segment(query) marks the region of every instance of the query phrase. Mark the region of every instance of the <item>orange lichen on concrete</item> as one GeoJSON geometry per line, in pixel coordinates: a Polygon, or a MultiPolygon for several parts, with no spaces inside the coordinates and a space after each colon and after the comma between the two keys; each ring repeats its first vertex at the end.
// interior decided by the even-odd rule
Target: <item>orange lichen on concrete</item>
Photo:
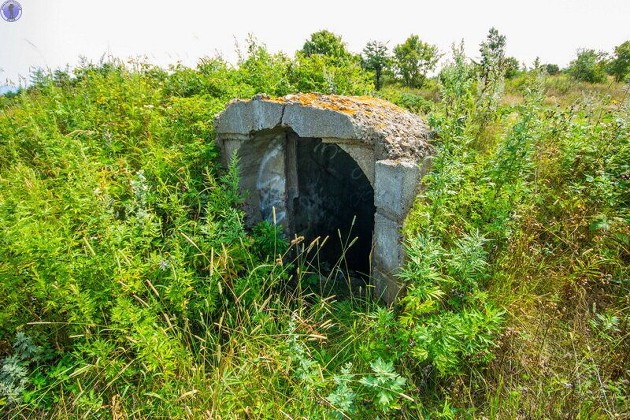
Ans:
{"type": "Polygon", "coordinates": [[[267,101],[285,104],[298,104],[311,107],[341,112],[348,115],[353,115],[357,113],[365,114],[367,116],[378,113],[378,109],[383,109],[389,112],[406,112],[401,108],[384,100],[368,96],[352,96],[326,95],[314,93],[300,93],[277,98],[272,98],[266,97],[260,98],[267,101]]]}
{"type": "Polygon", "coordinates": [[[330,138],[353,139],[372,146],[382,158],[393,159],[403,158],[418,159],[430,153],[429,130],[424,121],[418,116],[391,103],[381,99],[369,96],[352,96],[326,95],[315,93],[300,93],[274,98],[261,94],[255,96],[250,100],[234,100],[218,118],[218,121],[224,121],[224,132],[246,134],[254,130],[288,127],[295,129],[291,124],[297,122],[285,119],[285,116],[307,115],[312,119],[305,130],[313,137],[319,137],[319,133],[311,131],[316,128],[330,138]],[[309,112],[307,108],[324,111],[317,113],[309,112]],[[330,113],[342,115],[348,120],[338,118],[330,113]],[[231,107],[240,111],[228,114],[231,107]],[[249,115],[241,115],[241,110],[248,110],[249,115]],[[300,108],[305,108],[303,114],[300,108]],[[290,112],[284,113],[290,108],[290,112]]]}

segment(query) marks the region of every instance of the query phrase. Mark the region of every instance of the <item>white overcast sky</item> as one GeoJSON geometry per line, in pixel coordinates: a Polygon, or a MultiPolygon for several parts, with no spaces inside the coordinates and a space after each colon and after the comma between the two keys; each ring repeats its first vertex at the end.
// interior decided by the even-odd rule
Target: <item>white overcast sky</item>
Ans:
{"type": "Polygon", "coordinates": [[[369,40],[389,41],[390,49],[414,32],[426,41],[437,45],[446,53],[452,43],[464,38],[469,56],[476,57],[479,45],[492,25],[507,37],[507,53],[530,65],[537,56],[543,61],[566,66],[580,47],[612,52],[614,46],[630,39],[630,0],[406,0],[359,1],[329,0],[293,1],[281,0],[166,1],[156,0],[18,0],[24,9],[21,19],[12,23],[0,20],[0,85],[19,82],[21,76],[27,79],[30,67],[63,68],[67,64],[76,65],[80,55],[96,62],[105,52],[117,57],[144,56],[156,64],[167,65],[179,61],[192,67],[200,57],[220,55],[233,62],[235,39],[243,45],[248,33],[252,34],[272,51],[283,51],[292,55],[312,32],[327,29],[341,35],[351,51],[360,52],[369,40]]]}

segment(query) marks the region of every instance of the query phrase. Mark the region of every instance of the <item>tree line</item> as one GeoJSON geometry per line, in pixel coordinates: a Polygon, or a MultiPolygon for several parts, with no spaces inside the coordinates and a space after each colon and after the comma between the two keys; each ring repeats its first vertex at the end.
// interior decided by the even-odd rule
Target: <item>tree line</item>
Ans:
{"type": "MultiPolygon", "coordinates": [[[[428,74],[436,69],[439,60],[442,56],[437,46],[423,41],[417,34],[412,34],[403,43],[395,45],[391,51],[386,42],[372,40],[367,43],[360,54],[351,54],[340,36],[327,30],[322,30],[312,34],[298,54],[308,57],[318,54],[342,61],[358,61],[364,69],[371,71],[374,76],[374,83],[377,90],[382,88],[386,76],[409,87],[420,88],[424,85],[428,74]]],[[[575,58],[566,69],[562,69],[555,63],[542,64],[537,57],[532,66],[535,69],[541,69],[552,75],[565,72],[577,80],[594,83],[604,82],[609,74],[618,82],[622,81],[630,75],[630,41],[626,41],[614,48],[613,55],[591,49],[579,49],[575,58]]],[[[481,58],[477,66],[482,81],[490,78],[489,69],[500,72],[505,78],[510,79],[527,70],[527,66],[514,57],[505,56],[506,37],[491,27],[486,38],[480,45],[481,58]]]]}

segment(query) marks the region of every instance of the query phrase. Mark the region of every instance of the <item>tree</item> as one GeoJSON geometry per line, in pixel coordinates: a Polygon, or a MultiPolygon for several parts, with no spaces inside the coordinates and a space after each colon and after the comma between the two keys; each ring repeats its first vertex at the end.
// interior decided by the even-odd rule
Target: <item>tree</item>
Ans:
{"type": "Polygon", "coordinates": [[[302,54],[307,57],[317,54],[339,59],[346,59],[351,57],[351,55],[347,50],[345,45],[343,42],[341,37],[327,30],[322,30],[311,34],[310,39],[306,41],[301,50],[302,54]]]}
{"type": "Polygon", "coordinates": [[[538,71],[540,70],[542,66],[541,62],[540,57],[537,56],[534,61],[533,64],[533,70],[538,71]]]}
{"type": "Polygon", "coordinates": [[[600,83],[606,80],[606,76],[604,70],[604,62],[605,54],[591,49],[578,49],[576,59],[571,62],[568,69],[568,73],[577,80],[593,83],[600,83]]]}
{"type": "Polygon", "coordinates": [[[370,41],[363,50],[362,59],[362,64],[365,69],[373,71],[375,75],[375,86],[376,90],[380,90],[382,86],[382,76],[384,71],[390,67],[391,59],[386,44],[378,41],[370,41]]]}
{"type": "Polygon", "coordinates": [[[328,94],[357,95],[365,95],[370,93],[374,87],[371,75],[363,69],[357,60],[342,60],[319,54],[307,57],[299,53],[289,68],[289,81],[292,87],[301,92],[318,92],[328,94]]]}
{"type": "Polygon", "coordinates": [[[293,90],[288,79],[289,68],[291,64],[291,60],[282,53],[273,54],[269,52],[264,44],[258,42],[254,37],[250,35],[247,40],[247,53],[244,54],[239,51],[239,71],[244,81],[255,89],[255,93],[263,93],[278,96],[282,96],[287,94],[293,90]]]}
{"type": "Polygon", "coordinates": [[[511,79],[515,77],[519,74],[520,68],[520,62],[514,57],[509,57],[505,59],[504,66],[504,75],[506,79],[511,79]]]}
{"type": "Polygon", "coordinates": [[[506,59],[505,56],[506,36],[500,34],[496,28],[491,27],[485,41],[480,44],[481,61],[479,62],[481,82],[481,93],[485,92],[493,85],[504,76],[506,59]]]}
{"type": "Polygon", "coordinates": [[[630,41],[626,41],[621,44],[615,48],[615,56],[610,63],[609,68],[609,73],[614,76],[615,80],[618,82],[622,81],[626,76],[630,76],[630,41]]]}
{"type": "Polygon", "coordinates": [[[371,75],[362,68],[358,55],[351,54],[347,49],[340,36],[326,30],[314,32],[304,44],[303,48],[297,52],[295,60],[291,63],[289,71],[289,83],[299,91],[341,94],[366,94],[372,91],[371,75]]]}
{"type": "Polygon", "coordinates": [[[452,118],[454,122],[453,128],[457,125],[458,129],[462,129],[475,108],[474,88],[476,79],[476,68],[466,56],[464,42],[463,40],[458,44],[452,44],[451,49],[453,58],[451,62],[447,62],[438,75],[441,99],[447,118],[452,118]]]}
{"type": "Polygon", "coordinates": [[[421,87],[426,78],[426,74],[435,68],[439,58],[437,46],[423,42],[417,35],[412,35],[402,44],[397,45],[394,49],[394,57],[396,70],[403,80],[405,85],[413,87],[421,87]]]}
{"type": "Polygon", "coordinates": [[[506,37],[500,34],[496,28],[491,27],[486,38],[480,45],[481,60],[478,65],[479,78],[478,85],[478,94],[476,100],[476,111],[474,119],[477,128],[475,137],[477,141],[481,140],[485,131],[489,124],[496,120],[498,115],[497,111],[504,88],[506,65],[505,49],[506,43],[506,37]]]}
{"type": "Polygon", "coordinates": [[[560,71],[560,69],[558,65],[556,64],[545,64],[544,67],[547,73],[547,74],[552,75],[558,74],[560,71]]]}

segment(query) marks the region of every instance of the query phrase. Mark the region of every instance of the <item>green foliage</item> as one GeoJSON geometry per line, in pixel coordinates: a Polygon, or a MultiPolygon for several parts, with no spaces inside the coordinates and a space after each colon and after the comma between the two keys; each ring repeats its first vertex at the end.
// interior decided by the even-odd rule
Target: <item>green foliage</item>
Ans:
{"type": "Polygon", "coordinates": [[[29,375],[30,366],[45,359],[42,349],[34,343],[32,338],[19,331],[16,335],[13,345],[14,354],[6,357],[0,361],[0,408],[4,405],[8,405],[17,404],[23,401],[22,397],[30,382],[29,375]]]}
{"type": "MultiPolygon", "coordinates": [[[[217,156],[212,140],[212,119],[230,97],[212,97],[212,77],[230,72],[221,62],[205,63],[207,78],[187,69],[176,70],[170,77],[155,71],[132,72],[115,62],[101,68],[92,66],[77,69],[70,83],[61,88],[44,77],[2,114],[2,119],[20,124],[4,124],[0,135],[3,158],[0,162],[0,213],[2,217],[1,308],[1,341],[23,325],[43,343],[61,349],[37,381],[30,379],[29,387],[69,386],[65,379],[59,382],[54,373],[56,361],[81,366],[105,362],[102,380],[122,386],[137,383],[144,374],[147,393],[157,389],[190,365],[185,344],[169,331],[184,326],[197,332],[203,317],[212,316],[221,304],[221,294],[252,261],[250,249],[253,243],[244,232],[240,214],[234,207],[238,202],[236,174],[233,170],[228,177],[218,177],[217,156]],[[167,97],[161,88],[166,81],[167,97]]],[[[2,366],[14,368],[3,377],[13,401],[23,386],[24,361],[11,355],[2,366]]],[[[79,392],[77,402],[89,397],[79,392]]]]}
{"type": "Polygon", "coordinates": [[[492,357],[495,341],[503,320],[503,312],[492,305],[481,291],[483,284],[487,281],[488,257],[483,247],[486,240],[482,237],[476,234],[458,240],[452,252],[448,253],[433,239],[422,236],[417,237],[409,244],[408,251],[410,261],[400,275],[409,285],[408,293],[402,301],[403,311],[399,321],[411,344],[410,354],[419,363],[435,367],[440,375],[451,375],[460,372],[465,365],[487,363],[492,357]]]}
{"type": "Polygon", "coordinates": [[[625,41],[625,42],[615,47],[614,52],[614,57],[610,62],[608,68],[610,74],[614,76],[617,82],[623,81],[626,77],[630,75],[630,41],[625,41]]]}
{"type": "Polygon", "coordinates": [[[547,74],[551,76],[558,74],[560,71],[560,69],[558,65],[556,64],[546,64],[544,67],[547,74]]]}
{"type": "Polygon", "coordinates": [[[319,295],[303,285],[331,277],[300,251],[299,238],[288,244],[279,227],[264,222],[249,230],[244,227],[236,156],[227,169],[220,167],[213,139],[213,118],[230,100],[260,93],[279,95],[299,90],[357,94],[370,93],[373,77],[333,34],[312,36],[313,52],[292,57],[271,53],[251,37],[235,67],[220,59],[203,59],[194,70],[177,64],[167,71],[141,62],[123,64],[116,60],[86,63],[73,71],[37,72],[32,86],[0,101],[0,412],[3,417],[100,418],[232,418],[273,418],[306,416],[314,418],[627,417],[628,284],[630,140],[630,104],[620,84],[608,90],[560,75],[544,80],[538,69],[511,79],[511,98],[502,98],[505,38],[493,29],[482,46],[482,64],[475,64],[465,56],[463,44],[453,47],[453,56],[435,80],[427,79],[422,90],[385,84],[382,95],[414,112],[429,113],[435,157],[404,228],[407,262],[399,274],[405,290],[395,307],[384,307],[364,297],[319,295]]]}
{"type": "Polygon", "coordinates": [[[274,225],[266,220],[256,225],[253,230],[254,240],[254,249],[261,259],[271,256],[274,257],[285,254],[288,249],[288,243],[283,237],[282,229],[280,225],[274,225]]]}
{"type": "Polygon", "coordinates": [[[325,398],[335,409],[336,413],[343,415],[344,414],[353,414],[355,410],[354,406],[356,398],[356,394],[351,387],[351,383],[354,375],[351,374],[352,363],[349,363],[340,369],[340,374],[334,376],[333,380],[335,384],[335,389],[325,398]]]}
{"type": "Polygon", "coordinates": [[[475,136],[477,142],[482,142],[486,131],[491,124],[495,121],[498,115],[497,111],[504,89],[504,80],[507,70],[507,60],[505,56],[506,37],[500,34],[497,29],[491,28],[486,38],[480,45],[481,60],[477,67],[479,76],[478,85],[478,90],[475,109],[475,122],[477,126],[477,132],[475,136]]]}
{"type": "Polygon", "coordinates": [[[442,102],[429,119],[437,134],[437,151],[431,171],[424,179],[424,190],[406,223],[409,262],[400,274],[408,288],[398,320],[412,345],[409,356],[420,366],[447,377],[476,378],[470,386],[463,385],[449,395],[469,395],[498,389],[501,399],[478,400],[476,414],[510,418],[521,412],[534,417],[545,414],[595,416],[625,413],[617,376],[623,352],[618,330],[627,287],[596,279],[627,277],[627,234],[619,231],[612,219],[627,227],[625,164],[619,165],[619,159],[627,159],[628,138],[623,138],[629,117],[624,105],[608,109],[594,97],[570,109],[545,107],[542,86],[551,86],[534,71],[522,80],[523,102],[507,107],[499,102],[481,141],[476,140],[480,108],[484,105],[463,55],[455,52],[453,61],[440,74],[442,102]],[[565,353],[575,354],[576,363],[567,367],[565,353]],[[580,377],[572,385],[559,386],[566,377],[580,377]],[[487,374],[481,368],[496,355],[487,374]],[[479,385],[490,377],[501,378],[491,384],[479,385]],[[544,373],[540,371],[540,360],[546,360],[544,373]],[[605,396],[597,390],[603,387],[611,392],[605,396]],[[590,328],[578,320],[588,318],[590,328]]]}
{"type": "Polygon", "coordinates": [[[309,57],[315,55],[320,55],[341,61],[346,60],[351,58],[351,54],[347,50],[345,45],[341,37],[327,30],[322,30],[311,34],[309,39],[305,42],[300,52],[306,57],[309,57]]]}
{"type": "Polygon", "coordinates": [[[247,41],[247,48],[246,55],[240,55],[239,60],[239,71],[242,75],[242,80],[248,85],[253,87],[256,93],[263,93],[275,96],[283,96],[294,90],[289,79],[289,71],[291,64],[291,60],[282,53],[270,54],[264,45],[259,44],[252,36],[247,41]]]}
{"type": "Polygon", "coordinates": [[[302,50],[298,51],[294,60],[288,68],[288,78],[291,85],[296,91],[305,92],[316,92],[328,94],[363,95],[372,91],[371,75],[361,67],[359,58],[349,53],[340,37],[329,31],[324,30],[311,34],[310,39],[306,41],[302,50]]]}
{"type": "Polygon", "coordinates": [[[410,35],[405,42],[394,47],[394,65],[397,73],[402,79],[406,86],[417,87],[421,87],[425,80],[428,72],[434,70],[440,57],[437,46],[426,43],[420,40],[419,35],[410,35]]]}
{"type": "Polygon", "coordinates": [[[377,91],[381,89],[383,73],[389,69],[392,61],[387,48],[386,44],[378,41],[370,41],[363,50],[362,57],[362,66],[366,69],[374,72],[375,82],[375,88],[377,91]]]}
{"type": "Polygon", "coordinates": [[[358,61],[354,60],[340,62],[337,58],[316,54],[308,57],[298,54],[289,71],[289,80],[298,92],[316,92],[328,94],[363,95],[367,94],[373,90],[373,85],[370,74],[363,70],[358,61]]]}
{"type": "Polygon", "coordinates": [[[479,64],[479,68],[481,81],[482,91],[487,90],[490,85],[497,79],[504,75],[506,71],[507,60],[505,56],[506,37],[500,34],[496,28],[491,27],[486,38],[480,45],[481,60],[479,64]]]}
{"type": "Polygon", "coordinates": [[[426,99],[421,95],[408,92],[402,92],[400,95],[394,98],[388,98],[397,105],[409,110],[415,113],[422,114],[428,114],[435,104],[431,101],[426,99]]]}
{"type": "MultiPolygon", "coordinates": [[[[492,254],[505,247],[510,235],[513,208],[526,197],[527,191],[522,183],[531,169],[523,159],[531,154],[535,133],[534,127],[540,99],[534,92],[518,121],[504,143],[494,148],[491,154],[483,152],[488,146],[479,144],[476,150],[474,139],[477,129],[474,112],[479,100],[475,95],[475,71],[466,59],[461,45],[453,50],[454,62],[445,68],[440,76],[443,105],[433,116],[433,125],[440,137],[439,150],[430,173],[425,178],[424,200],[418,203],[407,222],[409,262],[400,275],[407,285],[407,295],[401,300],[402,312],[399,318],[400,327],[411,347],[410,355],[421,366],[434,367],[439,377],[459,374],[472,367],[486,364],[493,356],[504,320],[504,311],[494,303],[484,291],[490,279],[492,254]]],[[[477,95],[487,94],[477,91],[477,95]]]]}
{"type": "Polygon", "coordinates": [[[504,62],[505,70],[504,75],[506,79],[512,79],[518,75],[520,71],[520,63],[517,58],[513,57],[506,57],[504,62]]]}
{"type": "MultiPolygon", "coordinates": [[[[603,178],[616,178],[627,169],[627,165],[618,166],[618,159],[627,156],[628,141],[619,137],[619,122],[628,118],[622,108],[602,112],[601,118],[614,124],[602,126],[589,116],[592,111],[589,104],[570,111],[564,110],[547,111],[537,122],[540,138],[530,164],[534,166],[536,176],[528,181],[537,198],[522,211],[521,228],[513,238],[510,254],[505,255],[499,265],[504,272],[493,286],[495,295],[501,299],[511,294],[509,300],[517,333],[510,340],[520,356],[516,357],[519,367],[527,373],[519,379],[507,372],[514,367],[503,366],[501,374],[505,381],[527,390],[526,399],[537,398],[548,402],[541,407],[528,406],[528,413],[546,412],[553,416],[568,415],[593,417],[623,415],[617,390],[604,397],[600,389],[618,389],[618,371],[610,368],[620,360],[619,348],[605,343],[598,330],[576,321],[590,319],[590,325],[607,325],[606,319],[625,307],[620,297],[627,292],[627,287],[602,280],[608,276],[613,278],[626,277],[627,268],[618,258],[625,254],[623,242],[608,236],[613,227],[601,213],[626,218],[624,186],[617,182],[608,182],[603,178]],[[538,323],[520,319],[515,315],[525,310],[537,311],[538,323]],[[567,366],[566,359],[559,355],[563,348],[572,351],[574,362],[567,366]],[[542,359],[547,359],[545,373],[538,373],[535,362],[542,359]],[[535,331],[536,325],[545,327],[545,338],[538,336],[535,331]],[[515,285],[519,291],[505,292],[515,285]]],[[[515,350],[509,350],[508,357],[512,358],[515,350]]]]}
{"type": "Polygon", "coordinates": [[[577,80],[592,83],[599,83],[604,81],[606,77],[605,71],[604,59],[605,55],[592,49],[579,49],[575,60],[571,61],[567,70],[570,75],[577,80]]]}
{"type": "Polygon", "coordinates": [[[474,110],[475,103],[473,91],[475,80],[475,75],[474,68],[469,60],[465,56],[463,40],[457,47],[454,43],[452,46],[453,61],[444,66],[438,77],[441,97],[444,105],[443,108],[447,118],[446,122],[450,122],[454,125],[449,129],[457,129],[460,133],[466,122],[474,110]]]}
{"type": "Polygon", "coordinates": [[[406,380],[395,372],[392,362],[386,362],[379,358],[370,364],[373,373],[361,379],[360,383],[374,393],[376,405],[383,411],[388,411],[394,408],[398,408],[395,402],[404,396],[403,392],[406,380]]]}

